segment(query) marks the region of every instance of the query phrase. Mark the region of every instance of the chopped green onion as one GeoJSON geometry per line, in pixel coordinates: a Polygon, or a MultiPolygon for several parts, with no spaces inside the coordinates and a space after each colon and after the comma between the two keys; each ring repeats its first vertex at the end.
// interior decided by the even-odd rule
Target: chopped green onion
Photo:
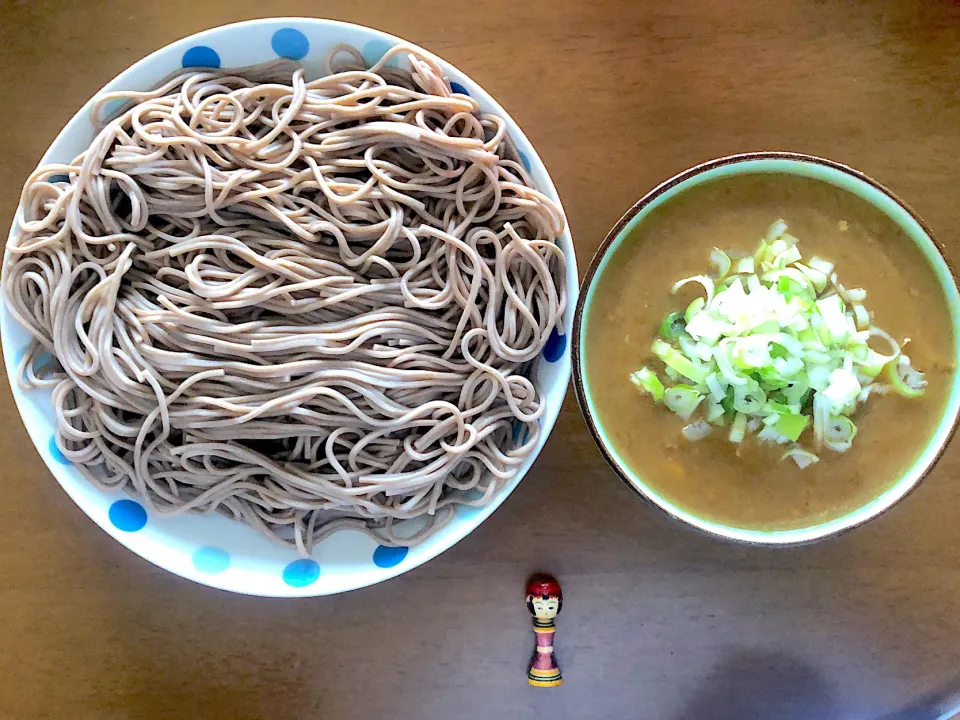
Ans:
{"type": "Polygon", "coordinates": [[[764,266],[764,264],[769,262],[771,255],[771,244],[764,240],[762,240],[759,245],[753,256],[755,268],[758,270],[764,266]]]}
{"type": "Polygon", "coordinates": [[[705,417],[708,422],[714,423],[720,420],[725,415],[725,411],[721,404],[713,402],[708,404],[705,414],[705,417]]]}
{"type": "Polygon", "coordinates": [[[808,416],[796,414],[779,414],[779,417],[772,427],[779,433],[787,437],[796,442],[804,430],[808,426],[810,419],[808,416]]]}
{"type": "Polygon", "coordinates": [[[857,429],[854,423],[847,417],[840,415],[830,417],[827,422],[824,432],[824,445],[831,449],[839,452],[843,452],[850,448],[853,440],[857,433],[857,429]]]}
{"type": "Polygon", "coordinates": [[[815,463],[819,462],[819,457],[813,453],[806,450],[799,446],[795,446],[786,451],[780,461],[790,458],[794,460],[797,465],[801,470],[815,463]]]}
{"type": "Polygon", "coordinates": [[[768,423],[764,422],[762,429],[757,434],[757,439],[763,442],[772,442],[778,444],[788,444],[792,441],[790,438],[779,433],[775,428],[772,423],[768,423]]]}
{"type": "Polygon", "coordinates": [[[716,248],[711,252],[710,259],[711,264],[717,269],[717,275],[718,279],[722,279],[729,274],[731,267],[731,261],[728,255],[721,250],[716,248]]]}
{"type": "Polygon", "coordinates": [[[824,344],[843,344],[850,335],[850,328],[844,315],[845,309],[843,302],[839,295],[833,295],[816,301],[815,305],[823,321],[829,340],[824,344]]]}
{"type": "Polygon", "coordinates": [[[635,385],[688,421],[701,406],[699,418],[686,424],[683,435],[697,439],[713,425],[724,426],[732,418],[729,441],[742,443],[747,433],[755,433],[758,440],[794,445],[787,453],[802,469],[820,459],[796,443],[812,425],[811,445],[843,451],[851,447],[857,429],[850,416],[873,395],[881,395],[890,388],[908,397],[922,396],[926,382],[891,336],[873,325],[873,317],[864,305],[868,293],[862,288],[845,289],[838,279],[832,263],[816,257],[804,263],[797,239],[789,233],[786,223],[779,219],[770,226],[752,257],[715,248],[710,257],[718,278],[695,274],[672,285],[673,294],[691,282],[702,286],[706,293],[689,303],[684,311],[668,314],[651,349],[664,364],[665,383],[649,368],[642,368],[630,377],[635,385]],[[880,338],[891,350],[877,350],[873,338],[880,338]],[[876,382],[886,368],[890,385],[876,382]]]}
{"type": "Polygon", "coordinates": [[[706,377],[705,383],[715,403],[721,403],[726,396],[726,385],[717,373],[712,373],[706,377]]]}
{"type": "Polygon", "coordinates": [[[734,327],[729,324],[719,321],[711,317],[709,312],[699,312],[687,323],[686,330],[692,337],[710,344],[715,344],[724,333],[734,330],[734,327]]]}
{"type": "MultiPolygon", "coordinates": [[[[784,248],[777,248],[780,250],[774,259],[773,266],[780,269],[786,268],[787,266],[800,260],[801,256],[799,249],[794,245],[788,245],[786,238],[788,237],[792,238],[792,236],[786,236],[779,242],[787,243],[788,247],[784,248]]],[[[797,240],[793,238],[794,242],[797,240]]]]}
{"type": "Polygon", "coordinates": [[[654,400],[658,402],[661,401],[664,395],[664,386],[655,373],[646,367],[642,367],[641,369],[631,374],[630,379],[633,384],[643,392],[648,393],[653,396],[654,400]]]}
{"type": "Polygon", "coordinates": [[[829,418],[831,409],[829,402],[820,392],[815,392],[813,398],[813,411],[814,431],[815,441],[818,448],[822,446],[827,422],[829,418]]]}
{"type": "MultiPolygon", "coordinates": [[[[773,367],[775,371],[770,379],[771,383],[775,380],[780,381],[786,381],[798,375],[805,367],[804,362],[799,356],[789,355],[785,357],[777,357],[773,359],[773,367]]],[[[774,343],[773,348],[780,347],[774,343]]],[[[765,368],[768,372],[770,368],[765,368]]]]}
{"type": "Polygon", "coordinates": [[[677,343],[680,347],[681,352],[689,359],[694,362],[700,362],[700,359],[697,347],[698,343],[688,335],[682,335],[676,339],[677,343]]]}
{"type": "MultiPolygon", "coordinates": [[[[807,377],[810,387],[816,391],[823,391],[830,385],[830,355],[825,355],[823,360],[815,360],[815,362],[824,363],[815,365],[808,363],[807,368],[807,377]]],[[[811,360],[809,353],[808,360],[811,360]]]]}
{"type": "Polygon", "coordinates": [[[771,364],[771,344],[766,336],[761,335],[742,338],[733,342],[733,361],[736,366],[742,369],[762,368],[771,364]]]}
{"type": "MultiPolygon", "coordinates": [[[[781,329],[779,323],[774,319],[768,319],[753,325],[750,329],[751,335],[767,335],[776,334],[781,329]]],[[[771,354],[773,353],[773,349],[771,347],[771,354]]]]}
{"type": "Polygon", "coordinates": [[[926,382],[923,375],[909,366],[909,363],[904,364],[892,362],[887,365],[888,375],[891,385],[897,393],[909,398],[917,398],[922,396],[925,392],[926,382]]]}
{"type": "Polygon", "coordinates": [[[862,387],[852,371],[845,369],[837,369],[830,373],[828,386],[820,393],[829,402],[832,409],[839,412],[850,410],[854,408],[862,387]]]}
{"type": "Polygon", "coordinates": [[[682,433],[687,440],[696,441],[702,439],[710,434],[713,429],[709,423],[705,421],[698,421],[685,426],[682,430],[682,433]]]}
{"type": "Polygon", "coordinates": [[[769,399],[763,408],[764,412],[769,412],[778,415],[800,415],[800,406],[797,404],[786,404],[773,400],[769,399]]]}
{"type": "Polygon", "coordinates": [[[811,268],[819,272],[828,277],[830,276],[834,268],[834,264],[816,257],[811,258],[808,264],[811,268]]]}
{"type": "Polygon", "coordinates": [[[780,275],[777,280],[777,289],[781,294],[790,299],[794,296],[808,293],[808,285],[801,283],[791,277],[780,275]]]}
{"type": "Polygon", "coordinates": [[[781,239],[788,230],[788,225],[783,219],[779,219],[770,225],[765,234],[764,241],[770,243],[781,239]]]}
{"type": "Polygon", "coordinates": [[[758,413],[766,402],[766,395],[757,383],[753,382],[753,387],[746,386],[736,386],[734,393],[734,409],[741,413],[752,415],[758,413]]]}
{"type": "Polygon", "coordinates": [[[708,304],[712,302],[715,292],[715,285],[713,280],[707,276],[703,275],[689,277],[681,280],[674,284],[671,291],[675,295],[682,287],[690,283],[698,283],[703,286],[706,292],[706,303],[708,304]]]}
{"type": "Polygon", "coordinates": [[[679,385],[666,389],[663,398],[663,402],[666,407],[684,420],[688,420],[699,405],[703,400],[703,395],[693,388],[685,385],[679,385]]]}
{"type": "Polygon", "coordinates": [[[725,415],[732,416],[736,414],[736,411],[733,406],[733,399],[732,395],[728,395],[722,400],[720,404],[724,411],[725,415]]]}
{"type": "Polygon", "coordinates": [[[884,331],[875,327],[871,327],[869,331],[871,337],[878,337],[888,343],[892,351],[890,355],[885,356],[887,363],[897,359],[901,354],[901,348],[894,338],[884,331]]]}
{"type": "Polygon", "coordinates": [[[727,383],[734,385],[745,385],[747,382],[747,378],[736,371],[733,366],[729,349],[734,341],[728,338],[722,341],[718,347],[714,349],[714,356],[721,375],[727,383]]]}
{"type": "Polygon", "coordinates": [[[713,359],[713,349],[708,344],[701,342],[697,342],[694,346],[694,354],[696,358],[703,362],[711,362],[713,359]]]}
{"type": "Polygon", "coordinates": [[[689,321],[703,309],[706,303],[703,297],[697,297],[689,304],[684,314],[684,319],[687,324],[689,321]]]}
{"type": "Polygon", "coordinates": [[[728,438],[731,443],[741,443],[743,440],[746,432],[747,424],[747,416],[738,412],[735,418],[729,434],[728,438]]]}
{"type": "Polygon", "coordinates": [[[663,336],[668,339],[677,338],[685,332],[686,322],[683,315],[677,311],[666,316],[661,325],[660,331],[663,336]]]}
{"type": "Polygon", "coordinates": [[[870,378],[876,378],[890,361],[890,359],[878,353],[871,348],[866,348],[861,358],[855,361],[858,366],[858,371],[870,378]]]}
{"type": "Polygon", "coordinates": [[[828,279],[827,274],[821,272],[798,262],[794,266],[809,279],[818,294],[824,292],[827,285],[828,279]]]}
{"type": "Polygon", "coordinates": [[[700,365],[696,365],[674,348],[662,341],[658,340],[652,344],[651,349],[666,365],[681,375],[688,378],[698,384],[703,383],[710,371],[700,365]]]}
{"type": "Polygon", "coordinates": [[[858,330],[864,330],[869,329],[871,321],[868,313],[862,304],[857,303],[853,305],[854,316],[858,330]]]}

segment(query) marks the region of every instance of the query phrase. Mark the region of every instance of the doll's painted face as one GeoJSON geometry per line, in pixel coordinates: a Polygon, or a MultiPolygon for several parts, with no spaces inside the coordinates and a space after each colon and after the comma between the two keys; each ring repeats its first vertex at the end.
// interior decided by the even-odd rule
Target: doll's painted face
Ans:
{"type": "Polygon", "coordinates": [[[555,618],[559,611],[559,598],[551,596],[546,597],[540,596],[530,597],[530,602],[532,606],[534,615],[539,619],[546,620],[555,618]]]}

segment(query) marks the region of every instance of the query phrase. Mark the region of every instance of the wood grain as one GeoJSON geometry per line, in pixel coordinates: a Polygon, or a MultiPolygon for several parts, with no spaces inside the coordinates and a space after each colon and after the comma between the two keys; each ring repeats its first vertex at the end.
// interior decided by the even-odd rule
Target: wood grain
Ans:
{"type": "MultiPolygon", "coordinates": [[[[960,665],[960,508],[954,479],[960,466],[960,445],[955,445],[919,491],[879,521],[835,542],[778,552],[721,545],[662,522],[616,480],[589,439],[571,395],[547,448],[514,496],[477,531],[439,558],[399,579],[338,597],[286,602],[234,596],[194,585],[147,564],[111,540],[79,511],[51,478],[31,446],[5,386],[0,396],[0,717],[7,719],[322,718],[414,720],[521,717],[702,719],[875,718],[956,679],[960,665]],[[556,645],[566,684],[553,691],[527,687],[524,671],[532,638],[521,592],[529,571],[542,568],[558,575],[566,595],[556,645]]],[[[908,199],[942,238],[954,263],[960,263],[956,160],[960,141],[960,4],[938,0],[833,3],[808,0],[708,0],[661,3],[620,0],[488,0],[476,3],[379,0],[333,3],[197,0],[82,2],[0,2],[0,97],[5,98],[0,216],[11,218],[23,180],[61,126],[97,88],[132,62],[180,36],[217,24],[265,15],[317,14],[372,25],[422,44],[457,64],[498,98],[528,133],[550,170],[568,211],[582,268],[618,216],[650,187],[678,170],[715,156],[746,150],[787,149],[823,155],[863,169],[908,199]]]]}

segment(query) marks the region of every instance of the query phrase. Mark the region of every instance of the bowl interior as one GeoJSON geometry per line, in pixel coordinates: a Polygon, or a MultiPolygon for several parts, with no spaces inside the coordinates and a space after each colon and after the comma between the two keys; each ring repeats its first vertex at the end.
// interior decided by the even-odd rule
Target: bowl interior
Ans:
{"type": "MultiPolygon", "coordinates": [[[[0,303],[0,326],[5,364],[17,405],[30,436],[50,470],[74,501],[110,535],[149,561],[186,578],[226,590],[264,596],[305,596],[335,593],[379,582],[421,565],[464,537],[497,508],[529,469],[555,423],[570,378],[570,359],[566,340],[570,335],[578,285],[574,248],[568,231],[557,240],[566,258],[567,309],[563,319],[564,332],[555,332],[531,372],[546,404],[539,444],[511,481],[484,507],[459,506],[454,520],[426,540],[409,548],[384,548],[362,533],[343,529],[318,544],[310,559],[301,559],[294,550],[278,544],[245,525],[217,515],[156,515],[122,492],[104,492],[92,486],[59,452],[53,439],[56,426],[48,392],[38,390],[24,391],[15,384],[18,366],[30,339],[26,332],[0,303]]],[[[297,60],[306,68],[308,80],[326,73],[326,55],[338,44],[354,45],[372,65],[390,48],[406,41],[376,30],[340,22],[307,18],[277,18],[245,22],[216,28],[182,39],[148,56],[107,84],[101,92],[116,90],[146,90],[177,69],[190,65],[241,67],[286,57],[297,60]]],[[[479,102],[483,111],[501,115],[538,189],[559,204],[559,198],[543,164],[522,131],[497,102],[465,74],[441,60],[448,79],[479,102]]],[[[66,125],[40,162],[69,162],[88,146],[95,135],[88,102],[66,125]]]]}
{"type": "Polygon", "coordinates": [[[755,544],[790,545],[810,542],[858,525],[883,512],[913,488],[934,463],[953,432],[960,409],[960,384],[955,373],[943,415],[920,455],[894,484],[867,503],[836,519],[798,529],[766,531],[734,527],[704,519],[665,497],[644,480],[641,468],[634,468],[621,456],[599,419],[590,388],[590,376],[584,371],[585,333],[589,307],[606,268],[613,262],[618,250],[637,226],[655,210],[691,188],[737,176],[790,174],[821,181],[851,193],[877,208],[897,224],[921,250],[936,275],[949,305],[955,356],[960,357],[960,297],[954,277],[936,243],[916,215],[891,193],[865,176],[844,166],[817,158],[786,153],[759,153],[709,162],[679,175],[653,190],[621,219],[595,257],[587,275],[575,326],[574,361],[578,395],[592,430],[606,457],[620,476],[637,492],[669,514],[705,532],[726,538],[755,544]]]}

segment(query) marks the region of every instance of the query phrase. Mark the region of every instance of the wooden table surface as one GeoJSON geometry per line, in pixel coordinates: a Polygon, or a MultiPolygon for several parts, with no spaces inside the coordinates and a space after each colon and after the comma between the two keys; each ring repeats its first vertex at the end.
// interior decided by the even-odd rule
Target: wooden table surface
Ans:
{"type": "MultiPolygon", "coordinates": [[[[724,545],[669,525],[643,506],[603,463],[570,396],[549,444],[519,489],[483,526],[435,561],[382,585],[334,597],[285,601],[236,596],[201,587],[160,570],[116,544],[77,509],[44,468],[19,421],[5,385],[0,393],[0,719],[316,718],[409,720],[563,718],[872,720],[960,679],[960,501],[956,488],[960,444],[956,444],[919,490],[885,517],[843,538],[805,549],[773,551],[724,545]],[[521,596],[527,573],[541,567],[559,575],[566,595],[556,643],[567,682],[554,691],[528,688],[524,676],[533,636],[521,596]]],[[[547,164],[567,209],[582,271],[605,234],[626,208],[657,182],[699,161],[742,150],[785,149],[822,155],[859,167],[907,198],[945,242],[955,264],[960,262],[957,155],[960,148],[960,5],[945,0],[818,2],[811,0],[714,0],[661,2],[552,0],[275,2],[267,0],[80,1],[1,1],[0,9],[0,97],[5,98],[0,217],[11,218],[23,180],[62,125],[97,88],[137,59],[171,41],[210,26],[265,15],[319,14],[378,27],[423,45],[459,66],[499,99],[526,131],[547,164]]]]}

